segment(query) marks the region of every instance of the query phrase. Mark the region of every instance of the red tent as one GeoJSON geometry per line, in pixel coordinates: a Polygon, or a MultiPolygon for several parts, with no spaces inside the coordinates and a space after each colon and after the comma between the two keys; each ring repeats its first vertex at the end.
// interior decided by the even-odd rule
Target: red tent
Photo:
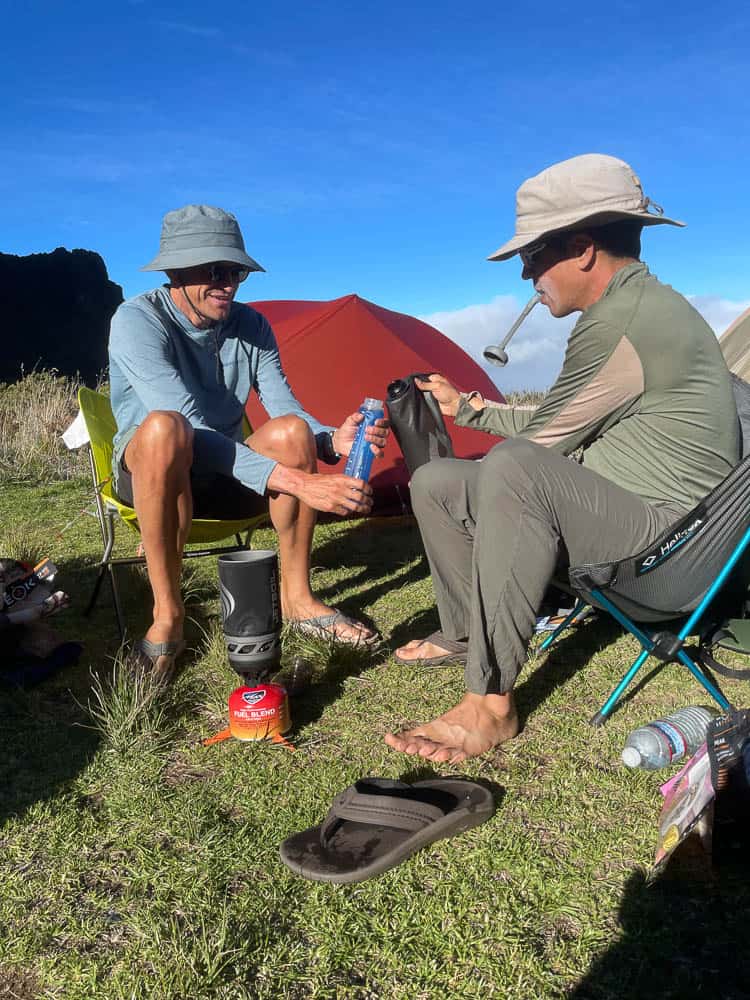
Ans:
{"type": "MultiPolygon", "coordinates": [[[[503,400],[501,394],[480,367],[458,346],[433,327],[413,317],[391,311],[352,294],[330,301],[266,301],[249,303],[266,316],[274,329],[284,367],[295,394],[305,408],[325,424],[338,425],[346,415],[356,410],[366,396],[384,399],[389,381],[416,372],[442,372],[463,391],[478,390],[489,399],[503,400]]],[[[396,441],[390,440],[384,458],[376,463],[370,480],[376,495],[376,507],[401,509],[407,496],[408,473],[396,441]]],[[[447,421],[457,457],[470,458],[484,455],[497,440],[479,431],[456,427],[449,417],[447,421]]],[[[257,427],[268,418],[254,394],[246,407],[251,424],[257,427]]],[[[335,466],[330,471],[343,471],[343,466],[335,466]]],[[[322,466],[321,472],[332,467],[322,466]]]]}

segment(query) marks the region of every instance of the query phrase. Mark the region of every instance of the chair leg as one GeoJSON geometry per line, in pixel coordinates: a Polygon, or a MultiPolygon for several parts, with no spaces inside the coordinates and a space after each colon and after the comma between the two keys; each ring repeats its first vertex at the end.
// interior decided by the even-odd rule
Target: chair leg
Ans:
{"type": "Polygon", "coordinates": [[[577,601],[574,607],[566,617],[563,622],[558,625],[553,632],[544,639],[539,648],[540,652],[547,650],[558,637],[584,609],[587,605],[582,601],[577,601]]]}
{"type": "Polygon", "coordinates": [[[104,548],[100,562],[99,571],[88,603],[85,612],[86,617],[90,615],[98,599],[101,587],[105,574],[110,567],[110,560],[114,545],[114,529],[111,512],[105,511],[99,500],[100,514],[100,526],[102,533],[104,548]]]}
{"type": "Polygon", "coordinates": [[[115,574],[115,566],[111,564],[108,567],[110,584],[116,620],[121,641],[125,639],[126,633],[126,629],[123,611],[115,574]]]}
{"type": "Polygon", "coordinates": [[[714,684],[700,668],[682,648],[677,655],[680,662],[687,667],[690,672],[706,691],[719,705],[725,712],[730,710],[732,707],[718,686],[714,684]]]}
{"type": "Polygon", "coordinates": [[[102,510],[101,527],[104,540],[104,548],[96,580],[84,614],[89,617],[98,599],[105,574],[108,574],[117,624],[121,640],[125,638],[125,625],[121,602],[113,565],[111,559],[115,538],[114,519],[116,515],[110,510],[102,510]]]}
{"type": "Polygon", "coordinates": [[[604,724],[624,692],[650,654],[649,649],[643,649],[634,662],[610,695],[602,707],[589,721],[592,726],[599,727],[604,724]]]}
{"type": "Polygon", "coordinates": [[[97,602],[103,580],[108,568],[107,563],[102,562],[99,567],[98,574],[88,602],[84,612],[84,616],[88,617],[92,612],[97,602]]]}

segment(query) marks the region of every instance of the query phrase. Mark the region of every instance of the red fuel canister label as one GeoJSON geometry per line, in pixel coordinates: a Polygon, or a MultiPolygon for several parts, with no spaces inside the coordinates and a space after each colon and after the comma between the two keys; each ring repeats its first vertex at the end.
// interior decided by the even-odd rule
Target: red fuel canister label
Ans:
{"type": "Polygon", "coordinates": [[[258,687],[240,687],[230,694],[228,705],[229,711],[229,725],[232,736],[240,740],[260,740],[285,733],[290,729],[291,723],[286,690],[278,684],[269,683],[258,687]]]}

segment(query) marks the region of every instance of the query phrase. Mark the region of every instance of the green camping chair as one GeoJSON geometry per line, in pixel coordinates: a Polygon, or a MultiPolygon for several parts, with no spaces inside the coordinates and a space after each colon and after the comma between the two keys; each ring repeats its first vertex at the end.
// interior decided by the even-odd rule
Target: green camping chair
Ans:
{"type": "MultiPolygon", "coordinates": [[[[89,437],[89,456],[95,491],[97,511],[104,547],[95,584],[85,614],[90,614],[97,601],[105,575],[109,577],[115,613],[121,637],[125,636],[125,625],[115,572],[115,566],[146,564],[143,555],[115,559],[112,554],[115,540],[115,520],[122,519],[135,533],[139,531],[135,510],[118,499],[113,492],[112,475],[113,440],[116,430],[116,424],[108,397],[83,386],[78,392],[78,401],[89,437]]],[[[183,559],[196,558],[243,550],[248,547],[253,530],[267,518],[267,513],[237,520],[193,519],[187,545],[213,543],[235,535],[236,545],[185,549],[183,559]],[[245,532],[244,541],[240,535],[245,532]]]]}

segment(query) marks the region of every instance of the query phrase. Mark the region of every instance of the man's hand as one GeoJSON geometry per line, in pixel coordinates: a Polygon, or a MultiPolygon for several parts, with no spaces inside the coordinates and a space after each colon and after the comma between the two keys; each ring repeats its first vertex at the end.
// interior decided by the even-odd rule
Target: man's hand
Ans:
{"type": "Polygon", "coordinates": [[[294,493],[299,500],[318,511],[336,514],[340,516],[355,515],[362,516],[368,514],[372,508],[372,488],[363,480],[340,474],[331,475],[311,474],[304,474],[294,493]]]}
{"type": "Polygon", "coordinates": [[[415,379],[415,383],[422,392],[431,392],[438,403],[443,414],[455,417],[458,409],[460,394],[453,384],[448,381],[442,374],[433,373],[425,380],[415,379]]]}
{"type": "MultiPolygon", "coordinates": [[[[359,424],[364,420],[364,416],[361,412],[357,411],[348,416],[341,425],[333,434],[332,438],[335,451],[342,455],[349,455],[354,442],[359,424]]],[[[382,457],[389,432],[389,421],[384,418],[379,418],[365,431],[365,438],[370,443],[373,454],[377,457],[382,457]]]]}

